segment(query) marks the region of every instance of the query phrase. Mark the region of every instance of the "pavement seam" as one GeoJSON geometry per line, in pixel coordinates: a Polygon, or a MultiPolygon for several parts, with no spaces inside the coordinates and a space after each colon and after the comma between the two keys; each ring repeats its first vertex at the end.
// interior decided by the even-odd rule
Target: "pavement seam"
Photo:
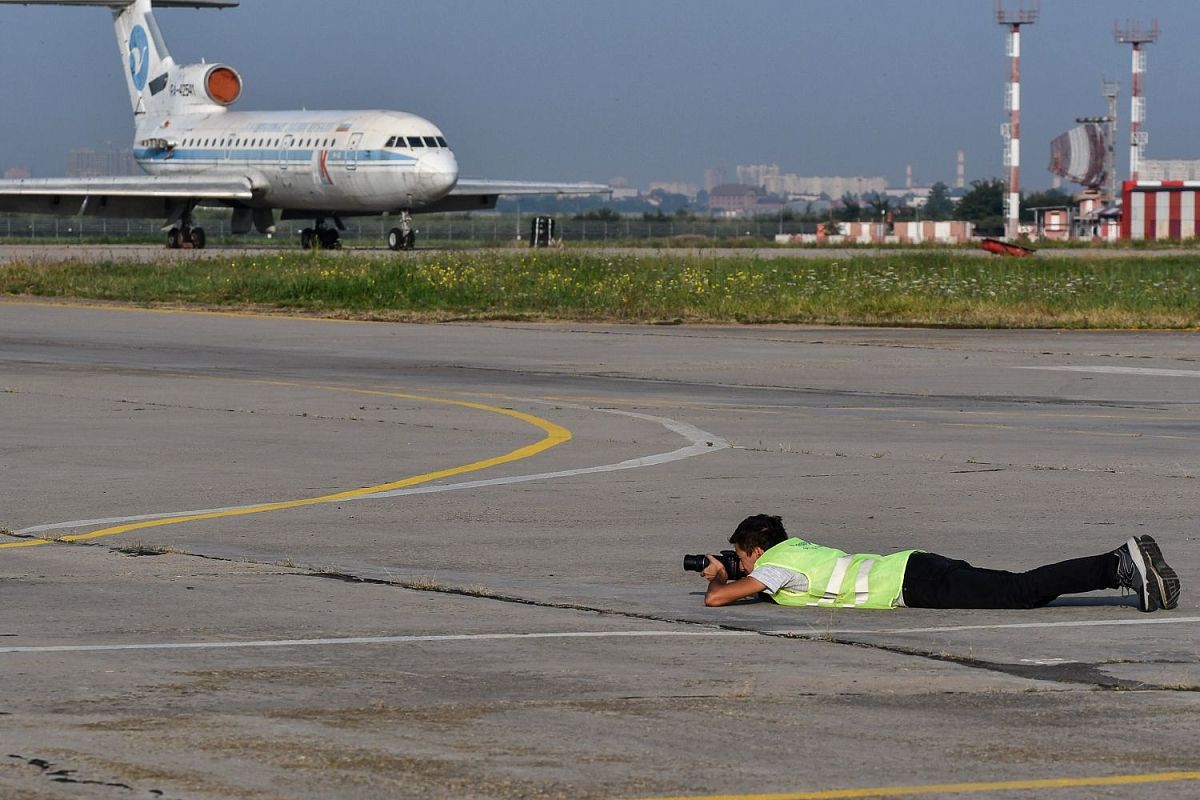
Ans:
{"type": "MultiPolygon", "coordinates": [[[[807,635],[794,632],[764,631],[734,624],[699,622],[650,613],[611,609],[577,603],[553,602],[495,593],[483,587],[458,587],[433,584],[426,579],[403,580],[366,577],[349,572],[297,564],[287,566],[296,572],[275,573],[284,576],[309,577],[396,588],[417,592],[441,594],[533,607],[583,612],[612,617],[755,634],[769,638],[816,642],[852,647],[923,659],[1012,676],[1023,679],[1089,687],[1093,690],[1124,691],[1197,692],[1200,688],[1161,685],[1112,677],[1101,672],[1100,665],[1075,662],[1049,665],[1007,664],[900,646],[859,641],[822,633],[807,635]]],[[[170,554],[225,563],[235,563],[280,567],[278,563],[253,559],[211,555],[171,549],[170,554]]],[[[120,554],[121,549],[97,542],[63,542],[70,546],[96,547],[120,554]]],[[[1123,663],[1148,663],[1137,661],[1128,661],[1123,663]]]]}

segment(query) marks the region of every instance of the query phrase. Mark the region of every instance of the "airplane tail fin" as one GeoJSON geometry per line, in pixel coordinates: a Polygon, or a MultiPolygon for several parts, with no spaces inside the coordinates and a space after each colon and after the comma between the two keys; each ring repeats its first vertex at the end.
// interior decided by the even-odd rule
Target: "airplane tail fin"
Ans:
{"type": "Polygon", "coordinates": [[[226,8],[239,6],[239,0],[0,0],[0,3],[29,5],[97,6],[111,8],[114,18],[114,27],[123,64],[132,107],[135,115],[182,110],[183,107],[215,102],[218,108],[230,104],[240,93],[240,76],[229,67],[220,67],[223,93],[214,97],[211,87],[204,97],[204,87],[195,87],[197,71],[206,82],[213,69],[201,65],[196,67],[178,67],[171,57],[153,14],[154,7],[226,8]],[[229,88],[231,80],[236,80],[236,93],[229,88]]]}
{"type": "Polygon", "coordinates": [[[127,86],[135,115],[147,113],[151,105],[161,105],[154,101],[167,87],[174,64],[153,14],[151,0],[135,0],[123,8],[114,8],[114,26],[119,48],[125,62],[127,86]]]}

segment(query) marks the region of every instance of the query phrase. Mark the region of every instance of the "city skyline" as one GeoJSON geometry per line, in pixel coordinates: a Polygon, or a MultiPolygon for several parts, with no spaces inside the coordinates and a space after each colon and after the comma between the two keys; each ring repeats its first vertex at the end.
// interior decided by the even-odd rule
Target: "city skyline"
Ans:
{"type": "MultiPolygon", "coordinates": [[[[447,131],[465,174],[515,178],[604,180],[625,174],[642,186],[657,181],[701,184],[707,167],[776,163],[784,173],[818,176],[885,176],[890,186],[903,186],[910,163],[916,184],[954,183],[957,151],[966,150],[968,180],[1003,176],[1000,128],[1007,68],[1003,30],[995,24],[992,1],[912,0],[902,13],[866,0],[754,3],[731,15],[726,6],[707,0],[664,0],[648,7],[622,0],[603,9],[537,0],[514,0],[501,6],[473,0],[441,4],[399,18],[385,0],[352,1],[361,18],[385,20],[383,25],[307,26],[327,9],[313,0],[246,0],[241,8],[220,12],[162,11],[159,19],[177,60],[226,62],[242,71],[248,88],[239,109],[393,107],[427,116],[447,131]]],[[[1149,52],[1147,95],[1150,158],[1196,158],[1190,76],[1195,60],[1184,36],[1200,22],[1200,8],[1193,4],[1120,0],[1043,2],[1041,17],[1024,36],[1024,189],[1048,187],[1049,140],[1073,125],[1075,116],[1103,113],[1102,78],[1122,82],[1117,170],[1126,169],[1129,51],[1111,40],[1114,20],[1159,18],[1164,36],[1149,52]]],[[[7,73],[37,77],[6,86],[8,112],[0,122],[0,168],[29,164],[38,176],[62,175],[65,152],[129,141],[132,129],[107,14],[94,9],[0,7],[0,24],[9,43],[0,56],[7,73]]]]}

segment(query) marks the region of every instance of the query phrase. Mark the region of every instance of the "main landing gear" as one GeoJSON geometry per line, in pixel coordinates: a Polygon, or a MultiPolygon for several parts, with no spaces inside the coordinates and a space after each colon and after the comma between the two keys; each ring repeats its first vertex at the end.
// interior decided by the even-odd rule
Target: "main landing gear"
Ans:
{"type": "Polygon", "coordinates": [[[339,228],[343,227],[339,220],[335,219],[335,228],[326,227],[325,219],[316,219],[315,227],[302,230],[300,237],[302,249],[308,250],[323,249],[328,250],[341,249],[340,235],[339,228]]]}
{"type": "Polygon", "coordinates": [[[391,251],[412,250],[415,246],[415,232],[412,226],[412,216],[410,211],[406,210],[400,213],[400,226],[390,230],[388,236],[388,246],[391,251]]]}
{"type": "Polygon", "coordinates": [[[204,229],[200,227],[194,227],[188,222],[184,222],[178,227],[172,227],[167,234],[167,247],[171,250],[189,248],[200,250],[206,248],[206,235],[204,229]]]}

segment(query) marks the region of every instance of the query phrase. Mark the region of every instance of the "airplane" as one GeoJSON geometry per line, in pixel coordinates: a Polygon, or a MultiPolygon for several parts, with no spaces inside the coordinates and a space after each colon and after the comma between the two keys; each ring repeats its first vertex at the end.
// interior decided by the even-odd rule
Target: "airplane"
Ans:
{"type": "Polygon", "coordinates": [[[192,215],[199,205],[232,208],[232,233],[275,233],[277,210],[281,220],[315,220],[299,237],[302,248],[338,249],[345,217],[392,215],[399,220],[386,239],[391,250],[413,249],[415,242],[412,214],[493,210],[500,195],[578,195],[611,193],[610,186],[588,183],[545,183],[464,179],[459,176],[456,156],[442,131],[429,120],[410,113],[383,110],[251,112],[229,110],[242,94],[243,80],[235,68],[222,64],[177,65],[170,55],[152,8],[224,9],[239,6],[239,0],[0,0],[0,4],[106,7],[111,10],[134,117],[134,157],[147,176],[100,178],[0,180],[0,211],[104,217],[164,218],[168,248],[205,248],[207,237],[192,215]]]}

